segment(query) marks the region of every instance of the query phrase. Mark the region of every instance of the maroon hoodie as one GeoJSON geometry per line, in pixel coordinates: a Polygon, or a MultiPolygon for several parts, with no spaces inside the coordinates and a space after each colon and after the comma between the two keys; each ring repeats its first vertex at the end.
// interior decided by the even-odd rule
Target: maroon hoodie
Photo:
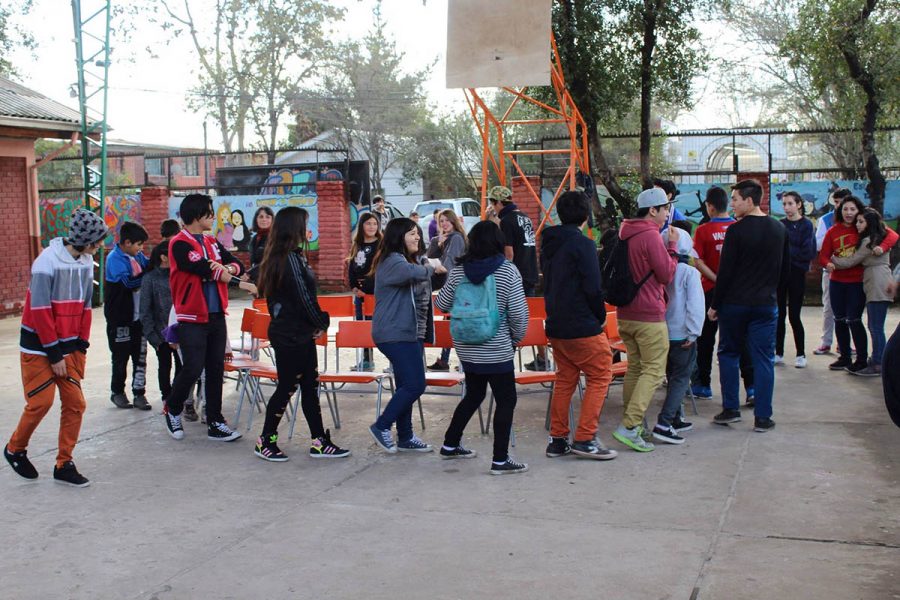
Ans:
{"type": "Polygon", "coordinates": [[[618,307],[618,317],[625,320],[645,322],[665,322],[666,306],[665,287],[674,277],[677,261],[673,255],[677,244],[670,240],[668,250],[663,242],[657,224],[647,219],[629,219],[624,221],[620,229],[619,238],[628,240],[629,264],[634,282],[640,282],[651,270],[654,274],[641,286],[633,302],[623,307],[618,307]]]}

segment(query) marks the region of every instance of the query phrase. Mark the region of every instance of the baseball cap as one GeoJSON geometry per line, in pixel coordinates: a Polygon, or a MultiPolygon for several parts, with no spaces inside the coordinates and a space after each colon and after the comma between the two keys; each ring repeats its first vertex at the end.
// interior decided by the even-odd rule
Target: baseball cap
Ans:
{"type": "Polygon", "coordinates": [[[488,198],[494,201],[498,201],[500,202],[507,201],[511,198],[512,194],[510,190],[504,186],[498,185],[491,188],[488,194],[488,198]]]}
{"type": "Polygon", "coordinates": [[[644,190],[638,195],[637,200],[638,208],[649,208],[674,203],[674,200],[670,201],[668,200],[665,192],[660,188],[656,187],[644,190]]]}

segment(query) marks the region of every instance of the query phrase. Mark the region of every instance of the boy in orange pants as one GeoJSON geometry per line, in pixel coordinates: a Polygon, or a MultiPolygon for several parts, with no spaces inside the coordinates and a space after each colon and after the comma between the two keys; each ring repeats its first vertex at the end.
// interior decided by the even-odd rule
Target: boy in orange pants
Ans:
{"type": "Polygon", "coordinates": [[[27,457],[27,447],[32,434],[51,407],[57,388],[60,396],[61,410],[58,451],[53,479],[59,483],[80,487],[87,487],[90,481],[78,472],[72,460],[72,454],[79,435],[83,415],[86,405],[81,388],[91,324],[91,302],[93,287],[93,258],[109,231],[102,219],[90,211],[80,209],[73,214],[67,238],[54,238],[32,265],[32,275],[23,313],[20,340],[22,378],[26,404],[15,431],[4,449],[4,456],[16,473],[26,479],[37,480],[38,472],[27,457]]]}

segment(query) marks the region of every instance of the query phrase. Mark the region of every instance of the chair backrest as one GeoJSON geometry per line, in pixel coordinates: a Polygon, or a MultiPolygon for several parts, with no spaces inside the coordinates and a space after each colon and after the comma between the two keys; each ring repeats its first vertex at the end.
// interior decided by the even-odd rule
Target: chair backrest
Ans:
{"type": "Polygon", "coordinates": [[[432,305],[433,313],[435,317],[449,318],[451,313],[439,309],[436,303],[437,293],[433,293],[432,296],[432,305]]]}
{"type": "Polygon", "coordinates": [[[534,318],[530,318],[528,324],[525,336],[520,341],[517,345],[517,347],[539,346],[544,346],[548,344],[546,333],[544,327],[544,323],[542,319],[534,318]]]}
{"type": "Polygon", "coordinates": [[[434,320],[434,326],[435,340],[433,344],[426,343],[426,347],[443,348],[453,348],[453,342],[450,330],[450,320],[434,320]]]}
{"type": "Polygon", "coordinates": [[[242,319],[240,329],[241,333],[252,333],[252,327],[255,316],[260,312],[254,308],[245,308],[242,315],[242,319]]]}
{"type": "Polygon", "coordinates": [[[265,298],[254,298],[252,301],[252,305],[254,309],[260,312],[264,313],[268,313],[268,307],[267,302],[265,298]]]}
{"type": "Polygon", "coordinates": [[[618,328],[617,315],[616,311],[607,312],[606,316],[605,331],[609,340],[618,340],[620,336],[618,328]]]}
{"type": "Polygon", "coordinates": [[[546,320],[547,317],[544,297],[526,297],[526,299],[529,311],[529,319],[537,319],[546,320]]]}
{"type": "Polygon", "coordinates": [[[322,295],[317,297],[320,308],[329,314],[331,318],[344,317],[353,317],[355,313],[353,297],[349,295],[322,295]]]}
{"type": "Polygon", "coordinates": [[[617,307],[608,303],[604,303],[605,305],[605,309],[607,313],[614,312],[617,310],[617,307]]]}
{"type": "Polygon", "coordinates": [[[372,338],[372,321],[343,321],[339,322],[338,329],[335,339],[335,344],[337,348],[374,348],[375,344],[372,338]]]}
{"type": "Polygon", "coordinates": [[[271,319],[270,315],[263,313],[258,313],[254,318],[251,330],[251,336],[257,340],[268,340],[268,330],[271,319]]]}
{"type": "Polygon", "coordinates": [[[366,294],[363,299],[363,317],[372,317],[374,313],[376,301],[375,300],[375,296],[370,294],[366,294]]]}

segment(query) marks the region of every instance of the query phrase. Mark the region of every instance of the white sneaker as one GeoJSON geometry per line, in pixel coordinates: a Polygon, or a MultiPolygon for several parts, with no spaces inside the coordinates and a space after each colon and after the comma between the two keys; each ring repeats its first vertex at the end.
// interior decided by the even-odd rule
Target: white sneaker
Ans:
{"type": "Polygon", "coordinates": [[[783,356],[779,355],[776,354],[774,358],[774,365],[782,365],[784,364],[784,360],[783,356]]]}
{"type": "Polygon", "coordinates": [[[798,369],[807,367],[807,360],[805,356],[798,356],[795,361],[795,368],[799,368],[798,369]]]}

